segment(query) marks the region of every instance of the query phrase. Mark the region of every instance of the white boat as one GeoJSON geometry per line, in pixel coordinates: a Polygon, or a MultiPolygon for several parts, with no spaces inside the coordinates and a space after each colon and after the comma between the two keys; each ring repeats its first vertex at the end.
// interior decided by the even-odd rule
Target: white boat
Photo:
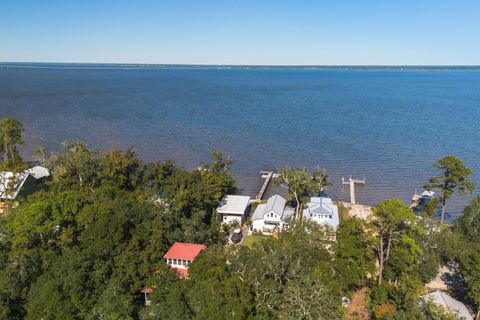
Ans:
{"type": "Polygon", "coordinates": [[[410,206],[410,208],[414,209],[415,210],[419,210],[421,209],[428,204],[428,203],[433,197],[435,193],[434,191],[429,190],[425,190],[420,194],[419,195],[416,191],[412,198],[412,202],[410,206]]]}

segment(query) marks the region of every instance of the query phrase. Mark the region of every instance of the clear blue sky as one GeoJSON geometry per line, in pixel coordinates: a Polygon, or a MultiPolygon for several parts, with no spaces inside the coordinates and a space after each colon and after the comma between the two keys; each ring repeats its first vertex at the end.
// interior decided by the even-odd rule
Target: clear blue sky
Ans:
{"type": "Polygon", "coordinates": [[[305,64],[329,65],[344,64],[379,64],[480,65],[480,0],[452,0],[321,0],[313,1],[251,0],[221,1],[198,0],[192,1],[174,0],[168,1],[122,0],[0,0],[0,61],[63,62],[175,63],[186,64],[305,64]]]}

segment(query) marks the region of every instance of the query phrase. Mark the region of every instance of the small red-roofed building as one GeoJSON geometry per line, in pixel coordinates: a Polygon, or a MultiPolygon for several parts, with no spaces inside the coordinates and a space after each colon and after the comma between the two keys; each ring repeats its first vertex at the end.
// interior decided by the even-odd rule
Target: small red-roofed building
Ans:
{"type": "Polygon", "coordinates": [[[188,272],[185,273],[189,266],[201,252],[207,248],[207,245],[187,243],[176,242],[167,252],[164,256],[164,260],[170,267],[175,269],[184,270],[180,275],[184,274],[184,277],[188,276],[188,272]]]}
{"type": "MultiPolygon", "coordinates": [[[[170,267],[178,272],[178,278],[183,279],[188,277],[188,269],[189,265],[193,262],[200,253],[208,247],[205,245],[188,243],[176,242],[167,252],[164,256],[164,260],[170,267]]],[[[141,291],[144,295],[145,301],[145,305],[150,305],[150,301],[148,298],[148,294],[152,292],[155,288],[155,286],[151,286],[143,289],[141,291]]],[[[155,274],[159,272],[159,270],[155,270],[155,274]]]]}
{"type": "Polygon", "coordinates": [[[150,300],[148,298],[148,294],[149,294],[157,287],[154,285],[147,287],[141,290],[141,291],[144,295],[145,303],[146,306],[150,305],[150,300]]]}

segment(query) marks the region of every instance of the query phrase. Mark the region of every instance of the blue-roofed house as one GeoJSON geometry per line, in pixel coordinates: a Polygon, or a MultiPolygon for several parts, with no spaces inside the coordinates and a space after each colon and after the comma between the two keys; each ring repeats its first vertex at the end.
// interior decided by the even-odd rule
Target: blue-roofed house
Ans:
{"type": "Polygon", "coordinates": [[[332,199],[324,197],[311,197],[310,200],[304,208],[303,211],[303,219],[313,221],[321,225],[325,225],[331,227],[335,232],[339,225],[339,216],[338,209],[337,205],[333,204],[332,199]]]}

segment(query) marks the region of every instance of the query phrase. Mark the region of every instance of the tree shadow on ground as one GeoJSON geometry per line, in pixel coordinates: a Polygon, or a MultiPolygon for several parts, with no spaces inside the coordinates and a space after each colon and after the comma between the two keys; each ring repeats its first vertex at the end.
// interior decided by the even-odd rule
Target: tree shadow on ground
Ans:
{"type": "Polygon", "coordinates": [[[466,301],[467,299],[466,295],[467,293],[465,280],[461,274],[459,270],[459,265],[456,263],[449,263],[448,266],[452,272],[442,274],[441,278],[448,287],[452,297],[458,300],[462,301],[466,301]]]}

